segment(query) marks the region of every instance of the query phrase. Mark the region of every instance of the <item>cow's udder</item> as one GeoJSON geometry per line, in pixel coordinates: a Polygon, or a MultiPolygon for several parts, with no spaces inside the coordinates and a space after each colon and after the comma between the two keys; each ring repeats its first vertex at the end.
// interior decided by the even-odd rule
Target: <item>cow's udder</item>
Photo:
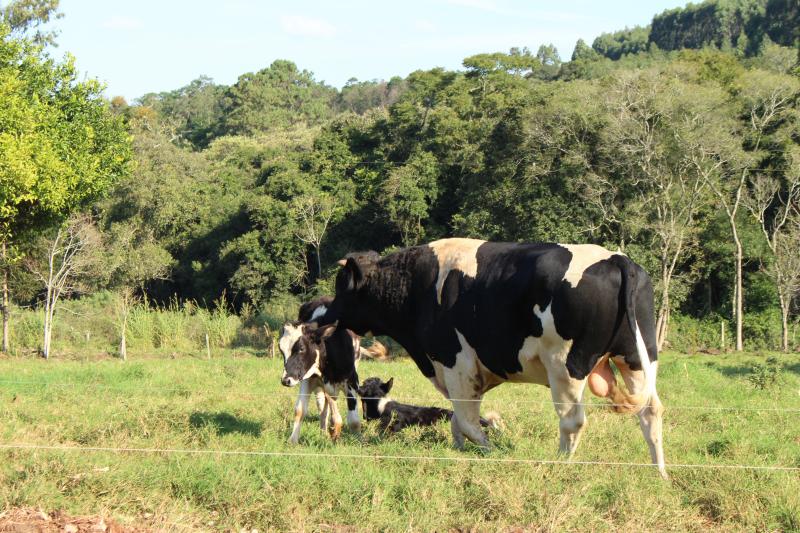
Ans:
{"type": "Polygon", "coordinates": [[[594,395],[603,398],[611,396],[612,391],[616,384],[616,379],[610,366],[609,362],[609,358],[606,354],[598,362],[588,376],[588,382],[589,388],[594,395]]]}

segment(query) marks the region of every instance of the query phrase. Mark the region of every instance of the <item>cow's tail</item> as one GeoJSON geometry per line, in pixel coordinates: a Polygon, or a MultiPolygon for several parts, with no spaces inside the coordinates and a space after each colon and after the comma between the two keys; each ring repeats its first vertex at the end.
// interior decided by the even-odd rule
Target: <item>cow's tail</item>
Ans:
{"type": "Polygon", "coordinates": [[[636,413],[642,410],[649,402],[655,391],[655,368],[651,363],[645,342],[636,319],[636,298],[639,281],[637,266],[626,256],[620,254],[614,256],[621,273],[621,294],[624,304],[624,311],[627,318],[627,324],[635,341],[637,354],[644,374],[645,386],[643,390],[636,394],[629,393],[626,389],[613,385],[610,397],[615,411],[626,413],[636,413]]]}

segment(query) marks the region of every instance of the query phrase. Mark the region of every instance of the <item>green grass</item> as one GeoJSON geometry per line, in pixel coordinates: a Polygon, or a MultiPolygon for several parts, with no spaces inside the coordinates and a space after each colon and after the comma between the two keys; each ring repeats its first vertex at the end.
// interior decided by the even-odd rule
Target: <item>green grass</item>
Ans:
{"type": "MultiPolygon", "coordinates": [[[[33,506],[79,514],[107,511],[120,521],[160,529],[212,530],[250,527],[265,531],[348,529],[370,531],[530,528],[548,530],[749,530],[791,531],[800,529],[800,475],[796,472],[670,469],[671,481],[663,482],[654,469],[616,466],[472,463],[419,460],[332,459],[321,454],[360,454],[484,458],[475,447],[461,453],[451,449],[448,423],[385,437],[369,423],[360,437],[347,432],[335,445],[320,433],[315,410],[305,421],[299,447],[287,445],[296,390],[280,387],[281,361],[230,355],[209,361],[197,358],[68,361],[13,358],[0,360],[0,442],[105,447],[306,452],[320,456],[286,457],[20,450],[0,450],[0,499],[2,507],[33,506]]],[[[777,383],[750,378],[764,356],[691,356],[665,354],[660,367],[659,390],[666,407],[665,432],[667,463],[770,465],[800,466],[800,413],[765,411],[709,411],[685,406],[800,407],[800,356],[777,356],[777,383]]],[[[483,408],[500,412],[507,428],[490,436],[495,448],[486,458],[556,459],[558,423],[546,387],[506,384],[489,393],[483,408]]],[[[575,460],[650,462],[636,419],[593,407],[575,460]]],[[[408,359],[387,363],[363,362],[360,376],[395,377],[394,398],[428,399],[430,404],[445,404],[408,359]]]]}

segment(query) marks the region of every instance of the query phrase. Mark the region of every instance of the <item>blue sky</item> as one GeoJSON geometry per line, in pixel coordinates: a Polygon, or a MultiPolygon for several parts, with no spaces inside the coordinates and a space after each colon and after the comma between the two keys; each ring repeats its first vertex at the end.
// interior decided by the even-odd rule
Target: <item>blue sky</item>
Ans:
{"type": "Polygon", "coordinates": [[[204,73],[219,83],[232,84],[241,74],[267,67],[274,59],[288,59],[315,73],[315,77],[339,88],[352,76],[362,80],[384,79],[431,67],[460,68],[463,57],[482,52],[507,51],[511,46],[528,47],[535,51],[541,43],[555,43],[563,59],[569,59],[578,37],[590,43],[600,33],[649,22],[654,14],[686,3],[672,0],[572,0],[548,1],[492,0],[411,0],[388,2],[353,0],[326,1],[296,0],[289,2],[246,0],[144,0],[132,1],[62,0],[63,18],[55,23],[61,32],[55,54],[73,53],[82,72],[107,82],[109,95],[124,95],[129,101],[143,94],[179,88],[204,73]]]}

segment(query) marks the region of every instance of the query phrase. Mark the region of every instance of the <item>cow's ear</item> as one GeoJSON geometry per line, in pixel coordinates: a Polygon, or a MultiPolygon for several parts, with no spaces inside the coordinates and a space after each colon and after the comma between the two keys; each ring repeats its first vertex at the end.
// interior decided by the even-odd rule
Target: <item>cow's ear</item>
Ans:
{"type": "Polygon", "coordinates": [[[391,389],[393,385],[393,377],[386,382],[381,385],[381,388],[385,394],[388,394],[391,389]]]}
{"type": "Polygon", "coordinates": [[[363,285],[364,277],[364,273],[361,267],[355,259],[351,257],[346,260],[344,265],[337,276],[336,285],[336,292],[340,293],[357,290],[363,285]]]}
{"type": "Polygon", "coordinates": [[[314,332],[314,338],[317,343],[322,342],[333,334],[337,327],[338,321],[332,324],[324,326],[317,328],[314,332]]]}

